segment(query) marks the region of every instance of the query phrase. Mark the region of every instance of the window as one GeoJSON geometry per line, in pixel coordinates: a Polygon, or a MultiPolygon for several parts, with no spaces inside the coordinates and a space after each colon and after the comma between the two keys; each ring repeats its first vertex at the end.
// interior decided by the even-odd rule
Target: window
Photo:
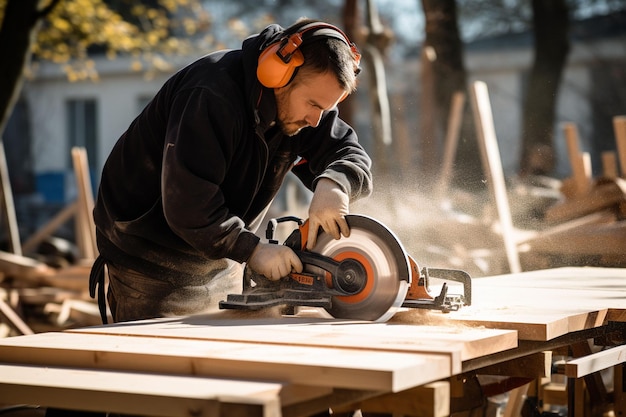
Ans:
{"type": "Polygon", "coordinates": [[[69,144],[68,154],[68,167],[72,168],[71,148],[77,146],[86,148],[90,169],[94,168],[97,157],[96,151],[97,147],[97,103],[95,99],[71,99],[66,102],[67,118],[67,128],[69,144]]]}

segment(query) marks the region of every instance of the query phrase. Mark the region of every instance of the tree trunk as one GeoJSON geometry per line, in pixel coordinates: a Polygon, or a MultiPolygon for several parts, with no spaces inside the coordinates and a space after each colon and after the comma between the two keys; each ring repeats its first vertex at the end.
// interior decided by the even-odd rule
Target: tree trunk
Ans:
{"type": "MultiPolygon", "coordinates": [[[[424,96],[421,101],[420,117],[421,133],[421,165],[426,175],[437,176],[440,165],[444,134],[450,109],[452,97],[455,92],[461,91],[467,94],[467,75],[463,61],[463,47],[457,23],[457,12],[455,0],[422,0],[426,24],[422,58],[423,65],[422,92],[424,96]]],[[[474,188],[477,184],[482,186],[483,171],[481,167],[472,119],[469,113],[469,106],[466,105],[456,159],[456,185],[466,188],[474,188]]]]}
{"type": "Polygon", "coordinates": [[[378,11],[374,0],[366,0],[366,19],[367,37],[362,52],[369,83],[368,90],[371,109],[371,122],[373,137],[374,156],[375,160],[374,171],[383,177],[391,174],[390,169],[392,162],[388,151],[392,141],[389,101],[386,79],[385,62],[385,56],[393,36],[390,30],[384,27],[379,17],[378,11]]]}
{"type": "MultiPolygon", "coordinates": [[[[359,16],[359,12],[357,0],[345,0],[343,11],[343,23],[344,27],[343,29],[348,37],[360,47],[360,40],[357,35],[360,33],[359,16]]],[[[354,127],[354,108],[353,103],[350,97],[339,104],[339,108],[341,117],[344,121],[354,127]]]]}
{"type": "Polygon", "coordinates": [[[4,11],[4,15],[0,29],[0,56],[2,56],[2,65],[0,65],[0,135],[2,134],[21,90],[24,69],[29,63],[31,55],[31,46],[34,42],[41,21],[61,0],[54,0],[44,9],[39,9],[40,0],[8,0],[4,11]]]}
{"type": "Polygon", "coordinates": [[[528,87],[523,109],[522,153],[519,172],[520,176],[549,174],[555,168],[554,131],[555,112],[558,92],[564,66],[570,49],[568,37],[569,23],[567,0],[532,0],[533,12],[535,59],[528,79],[528,87]]]}

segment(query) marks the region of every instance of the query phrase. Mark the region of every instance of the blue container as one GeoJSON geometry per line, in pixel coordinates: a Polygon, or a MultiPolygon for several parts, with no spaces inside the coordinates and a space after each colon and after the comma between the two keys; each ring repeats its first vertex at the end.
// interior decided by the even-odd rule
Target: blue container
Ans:
{"type": "Polygon", "coordinates": [[[52,203],[65,203],[66,173],[62,171],[57,172],[49,172],[41,173],[36,175],[36,186],[37,192],[43,196],[45,202],[52,203]]]}

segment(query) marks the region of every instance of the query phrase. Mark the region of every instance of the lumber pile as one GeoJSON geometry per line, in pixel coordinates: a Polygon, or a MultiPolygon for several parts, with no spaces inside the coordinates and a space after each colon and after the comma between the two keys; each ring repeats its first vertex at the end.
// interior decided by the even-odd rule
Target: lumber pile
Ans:
{"type": "Polygon", "coordinates": [[[9,251],[0,251],[0,337],[57,330],[101,324],[98,306],[88,295],[88,278],[93,261],[97,255],[95,240],[95,227],[91,218],[93,207],[93,193],[91,188],[86,152],[84,148],[72,148],[78,194],[76,201],[70,204],[24,242],[20,241],[10,185],[2,150],[0,145],[0,191],[2,210],[10,239],[9,251]],[[52,236],[58,228],[73,217],[75,224],[76,244],[52,236]]]}
{"type": "MultiPolygon", "coordinates": [[[[25,275],[5,275],[0,282],[0,302],[13,313],[4,314],[0,318],[0,337],[59,330],[76,327],[101,324],[98,308],[94,301],[89,297],[87,285],[90,266],[79,264],[58,269],[52,268],[39,261],[33,261],[33,268],[25,275]],[[45,273],[34,273],[35,269],[45,271],[45,273]]],[[[7,254],[1,254],[2,258],[7,254]]]]}
{"type": "Polygon", "coordinates": [[[563,181],[560,190],[563,197],[544,212],[544,220],[548,228],[522,244],[526,260],[538,267],[552,266],[556,263],[571,265],[588,265],[614,267],[626,267],[626,116],[616,116],[613,120],[616,143],[616,152],[607,151],[602,154],[602,170],[600,175],[593,178],[590,154],[580,150],[578,131],[575,123],[565,123],[563,127],[572,171],[572,175],[563,181]]]}

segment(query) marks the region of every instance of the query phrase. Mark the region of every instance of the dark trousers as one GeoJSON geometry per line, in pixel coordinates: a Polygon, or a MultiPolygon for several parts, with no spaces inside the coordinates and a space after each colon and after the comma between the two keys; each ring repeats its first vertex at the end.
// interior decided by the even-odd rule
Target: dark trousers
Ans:
{"type": "Polygon", "coordinates": [[[240,293],[242,289],[243,271],[242,265],[233,261],[224,259],[213,261],[214,266],[210,276],[200,278],[192,282],[186,281],[178,282],[174,280],[162,280],[122,266],[107,263],[108,277],[108,289],[106,297],[114,323],[163,317],[185,316],[206,313],[217,310],[219,306],[219,301],[226,299],[228,293],[240,293]]]}

